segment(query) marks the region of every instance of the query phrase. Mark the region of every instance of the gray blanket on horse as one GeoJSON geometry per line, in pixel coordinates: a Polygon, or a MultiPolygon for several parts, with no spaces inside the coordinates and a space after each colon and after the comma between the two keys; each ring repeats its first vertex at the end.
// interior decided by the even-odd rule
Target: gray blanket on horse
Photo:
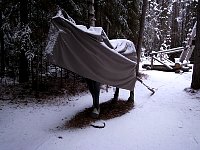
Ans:
{"type": "Polygon", "coordinates": [[[134,45],[131,41],[125,39],[109,40],[101,27],[91,27],[88,29],[84,26],[80,25],[76,25],[75,23],[70,21],[68,17],[67,19],[62,15],[60,14],[52,18],[52,20],[47,42],[46,50],[48,61],[49,59],[51,63],[67,69],[76,73],[82,76],[99,82],[105,84],[133,91],[135,85],[136,77],[136,53],[134,45]]]}

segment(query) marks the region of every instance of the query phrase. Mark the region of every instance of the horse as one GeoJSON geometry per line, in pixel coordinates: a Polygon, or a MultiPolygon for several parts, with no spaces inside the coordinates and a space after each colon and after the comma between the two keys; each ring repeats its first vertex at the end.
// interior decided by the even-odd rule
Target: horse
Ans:
{"type": "MultiPolygon", "coordinates": [[[[123,78],[114,78],[117,79],[121,80],[125,78],[132,79],[134,78],[135,74],[133,74],[134,68],[127,69],[127,66],[134,67],[137,63],[137,57],[135,48],[134,44],[130,41],[125,39],[117,39],[109,40],[106,34],[101,27],[91,27],[88,29],[84,26],[76,25],[75,21],[64,11],[59,11],[57,15],[52,18],[53,23],[48,36],[49,40],[48,44],[46,48],[46,53],[49,59],[52,63],[62,67],[70,70],[84,77],[92,78],[94,80],[86,79],[88,87],[93,99],[93,110],[91,115],[95,118],[99,117],[100,110],[99,103],[100,87],[100,83],[96,81],[99,81],[105,83],[110,83],[114,85],[113,81],[110,82],[110,78],[112,77],[112,73],[105,77],[104,75],[95,73],[95,76],[93,76],[95,69],[91,63],[93,63],[101,68],[103,73],[108,71],[102,64],[106,65],[100,59],[105,59],[105,62],[111,64],[110,67],[114,68],[114,73],[117,73],[121,68],[125,69],[123,76],[123,78]],[[119,70],[116,69],[117,67],[112,67],[119,64],[121,62],[123,63],[119,70]],[[86,56],[90,60],[89,58],[93,58],[89,61],[85,61],[86,56]],[[110,53],[113,60],[106,56],[110,55],[110,53]],[[120,54],[123,56],[116,55],[116,52],[120,54]],[[99,57],[93,57],[94,55],[98,56],[99,53],[99,57]],[[105,80],[99,79],[104,77],[105,80]],[[95,60],[94,58],[99,58],[95,60]],[[115,50],[115,52],[111,52],[115,50]],[[126,58],[122,57],[128,57],[126,58]]],[[[113,100],[115,102],[118,98],[119,92],[119,88],[116,89],[113,100]]],[[[128,100],[134,102],[134,92],[130,91],[130,96],[128,100]]],[[[133,90],[134,82],[131,82],[131,88],[126,86],[129,90],[133,90]]],[[[122,81],[119,87],[122,87],[122,81]]]]}
{"type": "MultiPolygon", "coordinates": [[[[90,92],[92,96],[93,102],[93,107],[92,107],[93,109],[91,113],[91,117],[95,119],[99,117],[100,113],[100,106],[99,102],[100,90],[100,85],[102,85],[98,82],[90,79],[86,79],[86,82],[90,92]]],[[[112,102],[116,102],[118,100],[119,94],[119,88],[116,87],[115,94],[114,92],[114,97],[112,98],[112,102]]],[[[134,91],[130,91],[130,95],[128,99],[128,102],[133,103],[134,103],[134,91]]]]}
{"type": "MultiPolygon", "coordinates": [[[[99,102],[100,90],[100,85],[102,85],[98,82],[87,78],[86,81],[88,88],[92,96],[93,102],[93,111],[91,113],[91,117],[94,118],[98,118],[100,113],[100,106],[99,102]]],[[[129,59],[134,61],[137,62],[137,57],[135,47],[133,43],[127,40],[119,40],[122,41],[119,45],[123,44],[127,45],[123,47],[129,47],[125,50],[124,48],[121,52],[120,49],[118,52],[117,48],[118,44],[114,46],[110,43],[116,44],[115,40],[110,40],[106,42],[108,46],[109,47],[116,50],[116,51],[129,59]],[[128,53],[125,52],[129,51],[128,52],[128,53]]],[[[114,92],[114,97],[112,98],[112,102],[116,102],[118,100],[119,94],[119,88],[116,87],[115,94],[114,92]]],[[[130,91],[130,95],[128,99],[128,102],[134,103],[134,86],[132,91],[130,91]]],[[[135,81],[136,83],[136,80],[135,81]]]]}

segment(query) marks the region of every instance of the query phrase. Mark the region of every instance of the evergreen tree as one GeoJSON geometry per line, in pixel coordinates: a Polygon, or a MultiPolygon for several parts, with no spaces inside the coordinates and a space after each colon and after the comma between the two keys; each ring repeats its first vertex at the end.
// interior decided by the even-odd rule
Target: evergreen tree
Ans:
{"type": "Polygon", "coordinates": [[[149,3],[147,12],[146,23],[145,27],[144,46],[146,48],[147,52],[148,53],[152,51],[156,51],[165,49],[170,48],[184,46],[182,42],[186,41],[187,34],[191,32],[191,28],[193,27],[196,20],[196,1],[192,1],[170,0],[169,1],[163,0],[150,0],[149,3]]]}

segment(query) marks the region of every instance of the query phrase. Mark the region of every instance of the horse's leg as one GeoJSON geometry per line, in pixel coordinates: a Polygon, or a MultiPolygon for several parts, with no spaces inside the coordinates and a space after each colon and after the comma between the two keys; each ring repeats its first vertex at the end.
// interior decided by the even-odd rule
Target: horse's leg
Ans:
{"type": "Polygon", "coordinates": [[[128,102],[130,102],[134,103],[134,91],[130,91],[130,97],[128,98],[128,102]]]}
{"type": "Polygon", "coordinates": [[[98,118],[100,113],[99,99],[100,91],[100,83],[95,81],[93,81],[93,90],[94,94],[93,99],[93,110],[91,114],[91,117],[94,118],[98,118]]]}
{"type": "Polygon", "coordinates": [[[100,83],[89,79],[86,79],[88,87],[93,99],[93,110],[91,114],[92,117],[94,118],[98,118],[98,117],[100,113],[99,99],[100,91],[100,83]]]}
{"type": "Polygon", "coordinates": [[[95,108],[99,109],[100,105],[99,107],[99,103],[100,89],[100,83],[95,81],[93,83],[94,93],[93,104],[94,108],[95,108]]]}
{"type": "Polygon", "coordinates": [[[116,88],[114,95],[114,98],[111,100],[114,101],[114,102],[118,100],[119,92],[119,88],[116,88]]]}

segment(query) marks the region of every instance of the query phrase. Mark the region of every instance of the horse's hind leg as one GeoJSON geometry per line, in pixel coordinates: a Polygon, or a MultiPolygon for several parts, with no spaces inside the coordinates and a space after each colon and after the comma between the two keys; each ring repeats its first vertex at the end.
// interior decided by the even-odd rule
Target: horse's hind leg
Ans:
{"type": "Polygon", "coordinates": [[[100,89],[100,83],[95,81],[94,82],[93,84],[95,85],[93,85],[94,91],[93,103],[93,107],[99,109],[100,105],[99,107],[99,103],[100,89]]]}
{"type": "Polygon", "coordinates": [[[113,99],[112,98],[112,102],[113,100],[114,102],[118,100],[119,94],[119,88],[116,88],[113,99]]]}
{"type": "Polygon", "coordinates": [[[130,91],[130,97],[128,98],[128,102],[130,102],[134,103],[134,91],[130,91]]]}
{"type": "Polygon", "coordinates": [[[94,80],[93,86],[94,90],[93,105],[93,110],[91,114],[91,117],[94,118],[98,118],[100,113],[99,97],[100,95],[100,83],[95,81],[94,80]]]}
{"type": "Polygon", "coordinates": [[[87,82],[88,87],[93,99],[93,110],[91,114],[92,117],[94,118],[98,118],[98,117],[100,113],[99,99],[100,91],[100,83],[89,79],[86,80],[87,82]]]}

